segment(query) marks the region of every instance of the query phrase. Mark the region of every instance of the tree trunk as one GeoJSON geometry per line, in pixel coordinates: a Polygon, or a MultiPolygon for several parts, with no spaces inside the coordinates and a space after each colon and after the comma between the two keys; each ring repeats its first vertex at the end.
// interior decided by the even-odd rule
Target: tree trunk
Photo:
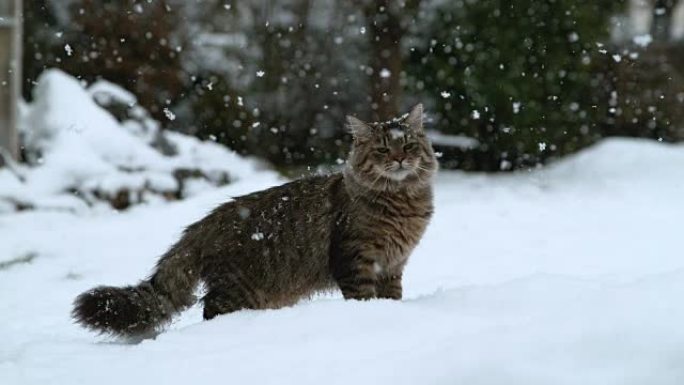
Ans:
{"type": "Polygon", "coordinates": [[[402,70],[402,63],[401,40],[405,32],[400,20],[402,9],[391,5],[392,0],[365,1],[364,9],[371,49],[369,62],[372,70],[370,77],[371,104],[373,112],[373,118],[377,120],[384,120],[398,115],[401,92],[400,77],[402,70]]]}
{"type": "Polygon", "coordinates": [[[16,160],[19,156],[19,149],[17,123],[17,116],[20,84],[21,80],[21,35],[22,27],[20,14],[22,5],[20,0],[0,1],[0,148],[16,160]]]}

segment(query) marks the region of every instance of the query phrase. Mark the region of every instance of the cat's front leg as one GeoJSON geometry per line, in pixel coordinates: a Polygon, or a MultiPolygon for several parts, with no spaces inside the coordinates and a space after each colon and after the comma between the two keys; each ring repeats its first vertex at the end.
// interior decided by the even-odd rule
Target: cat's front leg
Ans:
{"type": "Polygon", "coordinates": [[[376,297],[377,275],[373,267],[375,262],[372,258],[362,257],[357,257],[341,276],[337,277],[337,281],[340,288],[345,299],[368,300],[376,297]]]}
{"type": "Polygon", "coordinates": [[[397,273],[395,274],[391,274],[384,276],[378,278],[377,283],[377,287],[376,289],[378,298],[392,299],[397,300],[402,300],[402,273],[397,273]]]}

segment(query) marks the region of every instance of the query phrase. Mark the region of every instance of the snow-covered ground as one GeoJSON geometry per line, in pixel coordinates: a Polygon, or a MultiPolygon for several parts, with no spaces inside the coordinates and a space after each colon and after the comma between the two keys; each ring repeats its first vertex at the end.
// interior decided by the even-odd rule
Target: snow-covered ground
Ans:
{"type": "Polygon", "coordinates": [[[120,213],[102,211],[79,213],[32,211],[0,215],[0,384],[193,384],[197,383],[256,384],[472,384],[684,384],[684,259],[682,238],[684,218],[684,147],[614,138],[541,171],[497,176],[443,172],[438,178],[436,192],[436,216],[406,269],[404,301],[345,302],[337,295],[322,297],[280,310],[238,312],[203,323],[199,307],[192,308],[155,339],[133,345],[88,333],[70,321],[71,302],[77,294],[98,284],[131,284],[147,274],[157,258],[177,237],[183,227],[226,198],[281,182],[269,173],[260,173],[227,186],[176,203],[151,202],[120,213]]]}

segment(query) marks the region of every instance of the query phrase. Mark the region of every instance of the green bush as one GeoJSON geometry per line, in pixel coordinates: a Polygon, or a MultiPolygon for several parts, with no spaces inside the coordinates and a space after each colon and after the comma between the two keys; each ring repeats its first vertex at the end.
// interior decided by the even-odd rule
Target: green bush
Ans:
{"type": "Polygon", "coordinates": [[[434,127],[445,133],[466,135],[478,139],[481,145],[474,153],[466,154],[470,162],[461,167],[494,170],[527,167],[576,150],[601,136],[601,123],[607,114],[610,84],[601,70],[612,57],[602,47],[609,35],[609,19],[621,2],[613,0],[590,1],[562,0],[548,1],[526,0],[511,1],[483,0],[458,0],[444,3],[435,10],[427,13],[415,37],[418,42],[409,59],[409,91],[432,101],[435,113],[434,127]]]}

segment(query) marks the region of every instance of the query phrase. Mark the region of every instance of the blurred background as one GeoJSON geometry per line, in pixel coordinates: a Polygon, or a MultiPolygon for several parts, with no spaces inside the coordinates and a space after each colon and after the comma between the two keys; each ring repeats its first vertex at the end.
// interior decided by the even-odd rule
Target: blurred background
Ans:
{"type": "Polygon", "coordinates": [[[672,142],[684,139],[684,42],[684,5],[677,0],[556,0],[551,2],[482,0],[335,1],[331,0],[122,0],[35,0],[22,2],[23,23],[21,96],[29,102],[38,77],[48,68],[58,68],[88,83],[103,78],[132,92],[140,104],[167,130],[175,130],[222,143],[242,154],[256,155],[279,167],[333,163],[345,154],[343,115],[352,113],[369,120],[388,119],[419,101],[425,103],[436,147],[443,153],[442,164],[445,168],[485,171],[506,171],[532,167],[573,152],[607,136],[630,136],[672,142]],[[171,121],[164,110],[175,115],[171,121]]]}

